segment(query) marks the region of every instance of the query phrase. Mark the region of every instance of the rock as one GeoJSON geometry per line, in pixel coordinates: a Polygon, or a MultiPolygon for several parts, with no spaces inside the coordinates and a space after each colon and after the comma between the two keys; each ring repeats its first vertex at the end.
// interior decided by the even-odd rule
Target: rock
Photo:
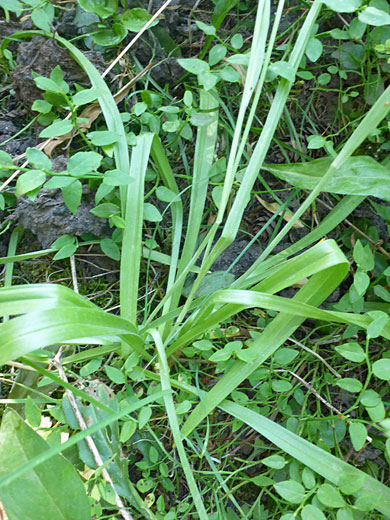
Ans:
{"type": "MultiPolygon", "coordinates": [[[[76,82],[82,84],[89,85],[89,80],[86,74],[71,56],[67,50],[59,46],[54,39],[48,39],[38,36],[33,36],[31,41],[20,43],[18,47],[17,58],[18,65],[11,73],[17,95],[26,106],[31,107],[32,103],[37,99],[41,99],[43,91],[36,87],[32,76],[32,72],[42,76],[49,77],[51,71],[58,65],[60,65],[65,81],[70,85],[76,82]]],[[[100,53],[96,51],[89,51],[84,54],[95,66],[101,74],[105,69],[105,63],[100,53]]]]}
{"type": "Polygon", "coordinates": [[[75,215],[70,212],[65,205],[60,190],[52,190],[42,189],[34,201],[24,196],[20,200],[15,210],[10,216],[14,222],[35,234],[43,248],[48,248],[56,239],[65,234],[79,236],[88,232],[100,237],[106,235],[109,230],[105,220],[95,216],[89,211],[95,206],[93,202],[83,200],[80,205],[75,215]]]}

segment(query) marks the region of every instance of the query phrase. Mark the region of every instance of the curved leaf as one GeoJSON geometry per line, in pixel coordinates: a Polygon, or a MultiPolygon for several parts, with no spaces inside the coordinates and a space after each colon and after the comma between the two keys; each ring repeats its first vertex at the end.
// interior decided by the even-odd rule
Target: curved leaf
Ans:
{"type": "Polygon", "coordinates": [[[101,339],[109,335],[117,335],[123,337],[137,352],[142,353],[142,340],[136,333],[133,325],[125,319],[97,310],[61,306],[56,308],[34,312],[15,318],[5,323],[0,326],[0,365],[27,354],[37,349],[60,343],[65,343],[77,339],[79,343],[84,343],[83,338],[89,343],[101,343],[101,339]]]}
{"type": "MultiPolygon", "coordinates": [[[[91,514],[89,502],[81,479],[69,461],[57,454],[32,470],[22,475],[14,483],[0,487],[0,496],[9,520],[17,520],[21,519],[38,520],[45,518],[60,520],[90,520],[91,514]]],[[[28,462],[36,456],[46,452],[49,448],[48,443],[30,427],[24,421],[14,410],[10,409],[6,413],[3,419],[0,432],[0,478],[3,477],[15,468],[15,464],[20,464],[28,462]]]]}
{"type": "MultiPolygon", "coordinates": [[[[329,178],[322,188],[322,191],[352,195],[374,196],[385,200],[390,201],[390,185],[388,181],[390,173],[389,169],[382,165],[370,156],[353,156],[346,160],[344,164],[340,167],[335,175],[329,178]]],[[[318,182],[325,174],[333,162],[334,158],[321,158],[304,163],[299,163],[275,165],[264,165],[264,168],[279,178],[297,187],[305,189],[314,189],[318,182]]]]}

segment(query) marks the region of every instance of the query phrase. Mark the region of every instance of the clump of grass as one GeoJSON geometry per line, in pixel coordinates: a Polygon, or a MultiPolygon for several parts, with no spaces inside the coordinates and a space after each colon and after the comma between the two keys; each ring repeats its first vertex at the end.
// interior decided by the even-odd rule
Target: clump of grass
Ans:
{"type": "MultiPolygon", "coordinates": [[[[319,0],[312,3],[289,56],[277,66],[280,76],[272,104],[250,158],[245,155],[245,148],[270,65],[283,5],[281,1],[270,35],[270,1],[260,0],[243,91],[231,141],[216,218],[207,233],[200,233],[206,207],[211,168],[216,160],[220,101],[217,90],[198,89],[197,110],[210,116],[206,124],[198,126],[192,168],[188,222],[185,228],[182,194],[159,136],[148,131],[135,137],[130,156],[122,120],[110,89],[93,66],[73,44],[57,36],[88,75],[97,95],[108,130],[119,136],[112,148],[117,170],[129,173],[130,183],[120,188],[121,217],[124,221],[120,271],[120,317],[106,312],[76,293],[59,285],[35,285],[3,288],[0,292],[1,314],[16,316],[0,326],[0,361],[4,364],[21,357],[23,363],[70,392],[65,399],[56,398],[63,411],[50,411],[67,429],[81,429],[66,442],[32,452],[19,467],[4,466],[0,480],[0,495],[11,512],[19,506],[10,490],[18,488],[17,479],[50,465],[51,458],[78,444],[82,461],[88,465],[97,480],[101,471],[108,487],[87,478],[86,486],[91,496],[115,507],[123,518],[131,518],[126,503],[137,518],[184,518],[189,515],[203,519],[235,517],[258,518],[265,513],[261,498],[252,497],[244,507],[240,489],[273,486],[266,492],[274,506],[273,517],[324,517],[321,508],[340,508],[349,516],[371,496],[370,508],[386,516],[390,502],[390,492],[380,481],[331,454],[324,444],[306,441],[297,416],[305,396],[294,395],[290,420],[282,425],[264,416],[241,386],[246,380],[256,389],[256,380],[264,382],[254,396],[269,411],[272,403],[281,409],[293,388],[290,367],[287,375],[280,367],[272,371],[278,350],[307,319],[333,322],[369,331],[368,336],[390,338],[389,321],[380,314],[363,314],[318,308],[345,277],[350,265],[335,241],[324,239],[365,197],[346,195],[317,227],[296,243],[272,256],[272,252],[320,193],[388,113],[390,106],[390,86],[378,99],[338,153],[334,154],[324,175],[290,219],[274,237],[247,272],[232,282],[225,274],[209,273],[212,264],[236,238],[247,204],[285,106],[296,73],[322,5],[319,0]],[[169,191],[172,228],[170,255],[162,257],[169,269],[161,301],[141,311],[138,303],[142,255],[154,255],[143,248],[142,237],[146,172],[151,160],[160,177],[160,183],[169,191]],[[100,370],[105,355],[120,354],[119,361],[105,365],[105,372],[114,389],[113,395],[101,384],[94,394],[69,383],[64,368],[86,360],[100,370]],[[227,332],[227,325],[238,313],[255,307],[270,311],[252,338],[214,340],[215,330],[227,332]],[[227,451],[251,430],[268,440],[256,446],[255,457],[237,469],[218,445],[217,427],[227,431],[227,451]],[[131,440],[138,445],[144,459],[135,463],[142,474],[135,484],[128,477],[128,466],[120,457],[120,444],[131,440]],[[33,352],[60,344],[75,344],[90,346],[82,352],[52,359],[45,351],[37,360],[33,352]],[[184,496],[183,485],[190,490],[182,505],[166,510],[164,492],[184,496]],[[290,299],[274,295],[306,278],[304,286],[290,299]],[[187,354],[196,356],[185,373],[173,367],[187,354]],[[193,270],[196,276],[188,295],[183,297],[184,282],[193,270]],[[246,474],[261,462],[263,472],[253,477],[246,474]],[[54,363],[59,374],[36,362],[54,363]],[[244,171],[236,191],[232,189],[239,171],[244,171]],[[273,402],[271,392],[283,393],[288,394],[273,402]],[[201,384],[202,375],[216,384],[201,384]]],[[[13,411],[3,425],[0,446],[4,450],[9,446],[11,429],[21,425],[13,411]]],[[[38,428],[37,411],[30,402],[26,413],[29,424],[38,428]]],[[[45,33],[27,30],[19,37],[45,33]]],[[[84,488],[76,488],[81,503],[84,488]]],[[[335,418],[332,424],[336,432],[339,425],[335,418]]],[[[365,360],[371,369],[367,348],[365,360]]],[[[79,379],[69,368],[68,375],[79,379]]],[[[75,473],[68,481],[76,482],[75,473]]],[[[311,431],[321,428],[311,424],[311,431]]]]}

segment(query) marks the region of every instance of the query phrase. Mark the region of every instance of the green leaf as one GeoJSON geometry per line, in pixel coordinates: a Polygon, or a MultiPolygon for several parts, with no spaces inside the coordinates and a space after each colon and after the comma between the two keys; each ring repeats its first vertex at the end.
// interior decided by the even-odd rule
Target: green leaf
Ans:
{"type": "Polygon", "coordinates": [[[113,170],[112,170],[105,172],[103,179],[103,183],[108,185],[111,186],[123,186],[127,185],[132,182],[132,181],[131,177],[127,174],[117,169],[113,170]]]}
{"type": "MultiPolygon", "coordinates": [[[[339,480],[339,487],[341,492],[346,495],[352,495],[358,492],[362,488],[365,479],[363,474],[358,475],[350,473],[350,474],[346,473],[341,476],[339,480]]],[[[350,425],[359,425],[363,426],[365,433],[365,438],[367,433],[365,427],[359,423],[353,423],[350,425]]]]}
{"type": "Polygon", "coordinates": [[[159,186],[156,191],[156,195],[158,199],[164,202],[169,203],[173,202],[175,199],[178,200],[178,195],[177,195],[172,191],[164,186],[159,186]]]}
{"type": "Polygon", "coordinates": [[[65,245],[72,244],[72,245],[77,244],[77,238],[71,235],[65,234],[60,237],[53,242],[51,246],[52,248],[56,248],[59,249],[65,246],[65,245]]]}
{"type": "Polygon", "coordinates": [[[27,396],[26,402],[24,410],[26,418],[31,427],[35,427],[34,428],[39,426],[41,422],[41,412],[37,405],[35,403],[31,396],[27,396]]]}
{"type": "Polygon", "coordinates": [[[7,165],[13,166],[13,160],[11,156],[7,152],[3,151],[0,150],[0,163],[2,166],[7,165]]]}
{"type": "Polygon", "coordinates": [[[105,238],[100,241],[100,247],[104,254],[113,259],[119,261],[120,259],[120,250],[118,246],[113,240],[108,238],[105,238]]]}
{"type": "Polygon", "coordinates": [[[390,359],[386,358],[383,358],[373,363],[372,368],[374,375],[378,378],[384,380],[390,380],[390,359]]]}
{"type": "Polygon", "coordinates": [[[233,283],[235,279],[234,275],[225,271],[214,271],[213,273],[206,275],[199,288],[197,292],[197,297],[203,297],[213,293],[220,289],[228,287],[233,283]]]}
{"type": "Polygon", "coordinates": [[[31,19],[35,25],[37,27],[47,32],[51,32],[51,28],[50,26],[53,20],[53,16],[51,16],[45,8],[36,8],[32,11],[31,15],[31,19]]]}
{"type": "Polygon", "coordinates": [[[342,44],[340,49],[332,53],[332,57],[333,57],[340,61],[341,67],[347,70],[350,69],[359,69],[364,61],[365,55],[365,48],[363,45],[352,42],[349,42],[342,44]]]}
{"type": "Polygon", "coordinates": [[[193,347],[201,351],[210,351],[213,347],[213,345],[211,341],[209,340],[203,339],[205,340],[200,340],[196,341],[193,343],[193,347]]]}
{"type": "Polygon", "coordinates": [[[269,68],[268,70],[271,74],[272,75],[276,76],[280,76],[286,79],[292,83],[295,79],[295,75],[294,70],[290,64],[284,61],[277,61],[279,62],[272,63],[269,68]]]}
{"type": "Polygon", "coordinates": [[[32,148],[28,147],[26,151],[26,156],[28,161],[34,168],[50,170],[52,166],[52,161],[48,158],[46,154],[37,148],[32,148]]]}
{"type": "MultiPolygon", "coordinates": [[[[138,32],[142,30],[146,24],[153,16],[144,9],[140,8],[134,8],[132,9],[126,10],[120,18],[121,22],[129,31],[134,32],[138,32]]],[[[158,20],[156,20],[149,26],[152,27],[158,24],[158,20]]]]}
{"type": "Polygon", "coordinates": [[[76,251],[78,247],[78,243],[69,243],[60,248],[53,258],[54,261],[60,260],[72,256],[76,251]]]}
{"type": "Polygon", "coordinates": [[[56,82],[49,78],[41,76],[39,76],[34,78],[34,81],[36,85],[39,89],[54,93],[62,93],[64,92],[60,85],[59,86],[56,82]]]}
{"type": "Polygon", "coordinates": [[[118,205],[111,203],[103,203],[90,210],[91,213],[101,218],[108,218],[112,216],[113,215],[120,213],[120,209],[118,205]]]}
{"type": "Polygon", "coordinates": [[[221,203],[223,191],[223,186],[216,186],[212,189],[212,193],[211,193],[213,201],[217,208],[219,208],[221,203]]]}
{"type": "Polygon", "coordinates": [[[0,0],[0,7],[1,7],[6,10],[13,12],[15,12],[17,16],[20,16],[21,12],[23,6],[19,0],[0,0]]]}
{"type": "Polygon", "coordinates": [[[319,85],[323,86],[328,84],[331,80],[331,75],[328,73],[322,73],[324,74],[319,75],[317,79],[319,85]]]}
{"type": "MultiPolygon", "coordinates": [[[[255,430],[279,448],[320,475],[328,481],[338,485],[341,477],[345,474],[352,474],[358,478],[363,477],[364,481],[363,487],[359,494],[364,491],[366,493],[376,493],[379,498],[376,509],[384,515],[388,515],[390,503],[390,492],[389,488],[374,477],[359,470],[352,465],[346,463],[341,459],[332,455],[326,451],[321,449],[316,445],[305,440],[301,437],[282,427],[276,422],[270,420],[263,416],[235,403],[226,400],[219,405],[222,410],[240,420],[255,430]]],[[[337,520],[349,518],[346,516],[341,516],[337,515],[337,520]]],[[[207,393],[202,393],[200,398],[207,396],[207,393]]],[[[197,393],[197,389],[194,389],[194,393],[197,393]]]]}
{"type": "Polygon", "coordinates": [[[359,268],[360,268],[364,271],[369,271],[373,270],[375,266],[374,257],[369,245],[367,243],[364,247],[360,240],[357,240],[354,247],[353,252],[353,257],[355,261],[359,268]]]}
{"type": "Polygon", "coordinates": [[[374,7],[367,7],[359,13],[358,18],[360,22],[370,25],[375,26],[379,26],[390,25],[390,14],[387,13],[374,7]]]}
{"type": "Polygon", "coordinates": [[[91,374],[97,371],[101,366],[102,362],[102,358],[95,358],[90,361],[85,365],[83,365],[80,369],[80,374],[82,377],[86,377],[91,374]]]}
{"type": "Polygon", "coordinates": [[[209,361],[218,363],[219,362],[225,361],[231,358],[231,354],[232,353],[227,350],[223,349],[214,353],[209,357],[209,361]]]}
{"type": "Polygon", "coordinates": [[[234,35],[233,36],[230,41],[231,46],[235,49],[237,50],[241,48],[243,45],[243,38],[242,34],[238,33],[234,35]]]}
{"type": "MultiPolygon", "coordinates": [[[[120,139],[120,137],[117,132],[107,130],[105,131],[98,131],[88,132],[87,136],[95,146],[103,146],[115,143],[120,139]]],[[[92,153],[94,152],[89,152],[92,153]]]]}
{"type": "Polygon", "coordinates": [[[325,483],[320,486],[317,492],[317,497],[319,501],[323,504],[328,507],[340,508],[346,505],[345,502],[340,493],[335,487],[329,484],[325,483]]]}
{"type": "Polygon", "coordinates": [[[209,53],[209,57],[208,59],[210,66],[213,66],[220,62],[226,55],[227,51],[227,49],[225,46],[221,44],[217,44],[210,49],[209,53]]]}
{"type": "Polygon", "coordinates": [[[192,111],[190,120],[192,125],[200,127],[207,126],[211,124],[217,120],[217,116],[214,114],[192,111]]]}
{"type": "Polygon", "coordinates": [[[312,470],[311,470],[307,467],[305,467],[302,472],[302,481],[304,485],[307,489],[312,489],[315,487],[316,483],[316,479],[314,474],[312,470]]]}
{"type": "Polygon", "coordinates": [[[216,34],[216,28],[213,26],[208,25],[201,21],[197,21],[197,19],[195,22],[199,29],[207,35],[212,36],[216,34]]]}
{"type": "Polygon", "coordinates": [[[370,278],[367,274],[367,273],[361,271],[357,271],[354,277],[354,279],[353,284],[359,296],[363,296],[365,293],[370,283],[370,278]]]}
{"type": "Polygon", "coordinates": [[[251,482],[257,486],[261,487],[273,485],[275,481],[270,478],[262,475],[259,475],[251,479],[251,482]]]}
{"type": "Polygon", "coordinates": [[[374,288],[374,292],[376,296],[377,296],[383,300],[388,303],[390,303],[390,292],[382,286],[380,285],[376,285],[374,288]]]}
{"type": "Polygon", "coordinates": [[[337,510],[337,514],[336,516],[337,520],[355,520],[355,518],[351,509],[349,508],[342,508],[337,510]]]}
{"type": "Polygon", "coordinates": [[[104,19],[116,13],[118,8],[118,0],[79,0],[79,5],[86,11],[95,13],[99,16],[104,19]]]}
{"type": "Polygon", "coordinates": [[[200,74],[201,72],[205,72],[209,71],[210,68],[207,62],[201,60],[196,58],[187,58],[183,59],[178,59],[177,61],[180,66],[187,71],[194,74],[200,74]]]}
{"type": "Polygon", "coordinates": [[[330,9],[337,12],[344,13],[348,13],[355,12],[362,4],[364,0],[323,0],[323,3],[330,9]]]}
{"type": "Polygon", "coordinates": [[[39,137],[44,138],[49,138],[61,136],[66,134],[72,131],[73,127],[72,123],[67,120],[56,120],[49,126],[40,132],[39,137]]]}
{"type": "Polygon", "coordinates": [[[271,384],[272,390],[275,392],[281,393],[288,392],[292,387],[291,383],[287,381],[283,380],[273,380],[271,384]]]}
{"type": "Polygon", "coordinates": [[[367,25],[364,23],[360,22],[358,18],[354,18],[351,22],[348,31],[349,34],[352,39],[361,39],[363,36],[365,32],[367,25]]]}
{"type": "Polygon", "coordinates": [[[226,59],[227,63],[234,65],[240,65],[247,66],[249,65],[250,53],[248,52],[249,53],[239,54],[235,54],[230,56],[226,59]]]}
{"type": "Polygon", "coordinates": [[[235,83],[236,82],[241,82],[241,78],[240,74],[232,67],[230,66],[226,66],[221,69],[220,69],[219,73],[221,77],[224,81],[235,83]]]}
{"type": "Polygon", "coordinates": [[[120,436],[120,440],[122,443],[126,443],[133,435],[135,432],[137,428],[137,424],[136,420],[128,419],[123,425],[121,429],[120,436]]]}
{"type": "Polygon", "coordinates": [[[56,189],[65,187],[73,183],[74,182],[74,178],[67,176],[55,176],[50,179],[45,183],[44,187],[48,189],[56,189]]]}
{"type": "Polygon", "coordinates": [[[82,105],[90,103],[96,100],[98,97],[100,93],[98,89],[94,88],[89,88],[91,89],[85,89],[78,92],[74,95],[72,96],[72,100],[74,104],[79,106],[82,105]]]}
{"type": "MultiPolygon", "coordinates": [[[[322,188],[323,191],[343,194],[373,196],[390,201],[390,185],[387,181],[389,174],[389,170],[380,164],[372,158],[367,156],[353,156],[345,161],[345,162],[322,188]]],[[[297,187],[310,190],[314,188],[325,174],[334,159],[331,158],[322,158],[303,163],[298,163],[275,165],[266,165],[266,169],[279,178],[297,187]]]]}
{"type": "Polygon", "coordinates": [[[67,185],[62,188],[62,194],[65,204],[70,211],[74,214],[76,214],[81,201],[82,195],[82,185],[79,180],[75,180],[72,183],[67,185]]]}
{"type": "MultiPolygon", "coordinates": [[[[91,516],[89,503],[84,486],[77,472],[69,462],[60,455],[56,455],[25,473],[13,482],[0,488],[0,497],[8,517],[12,519],[42,520],[43,518],[61,520],[90,520],[91,516]]],[[[4,477],[17,466],[27,462],[48,450],[50,446],[35,431],[30,428],[14,410],[10,409],[5,413],[2,423],[0,433],[0,477],[4,477]]]]}
{"type": "Polygon", "coordinates": [[[92,34],[92,38],[95,43],[102,46],[111,46],[116,45],[122,41],[127,35],[127,29],[120,23],[114,23],[110,29],[104,29],[97,31],[92,34]]]}
{"type": "Polygon", "coordinates": [[[78,152],[70,157],[67,166],[67,170],[71,176],[78,177],[88,174],[98,169],[102,160],[102,155],[96,152],[92,151],[86,152],[78,152]]]}
{"type": "Polygon", "coordinates": [[[290,363],[299,355],[298,351],[291,348],[279,348],[275,353],[273,357],[275,362],[282,365],[286,365],[290,363]]]}
{"type": "Polygon", "coordinates": [[[186,413],[190,410],[192,405],[190,401],[186,400],[181,402],[176,406],[176,414],[181,415],[185,414],[186,413]]]}
{"type": "Polygon", "coordinates": [[[53,105],[48,102],[44,100],[35,100],[31,108],[34,111],[41,112],[39,113],[45,114],[49,113],[51,110],[52,106],[53,105]]]}
{"type": "Polygon", "coordinates": [[[319,59],[321,55],[323,50],[323,46],[321,42],[318,38],[311,38],[308,43],[305,51],[306,55],[310,61],[315,62],[319,59]]]}
{"type": "Polygon", "coordinates": [[[355,502],[354,506],[360,511],[367,512],[371,511],[375,508],[378,503],[379,499],[378,495],[374,493],[366,493],[359,495],[355,502]]]}
{"type": "Polygon", "coordinates": [[[317,135],[313,135],[308,137],[308,149],[319,149],[323,147],[326,142],[326,140],[324,137],[317,135]]]}
{"type": "Polygon", "coordinates": [[[138,423],[139,429],[142,429],[148,422],[152,415],[152,410],[150,406],[145,406],[140,409],[138,416],[138,423]]]}
{"type": "Polygon", "coordinates": [[[116,384],[124,384],[126,381],[126,377],[124,373],[120,370],[116,368],[109,365],[105,365],[105,371],[110,380],[116,384]]]}
{"type": "Polygon", "coordinates": [[[199,84],[203,86],[206,91],[210,90],[217,84],[218,80],[219,79],[217,74],[210,72],[207,71],[199,73],[198,78],[199,84]]]}
{"type": "Polygon", "coordinates": [[[290,480],[285,481],[281,481],[273,485],[278,494],[285,500],[291,503],[296,504],[300,504],[303,500],[305,496],[305,490],[303,486],[297,482],[290,480]]]}
{"type": "Polygon", "coordinates": [[[380,397],[378,393],[371,389],[368,389],[363,392],[361,396],[361,403],[366,407],[375,407],[381,402],[380,397]]]}
{"type": "Polygon", "coordinates": [[[158,209],[153,205],[149,203],[145,203],[144,205],[143,218],[144,220],[152,222],[159,222],[162,220],[162,216],[158,209]]]}
{"type": "Polygon", "coordinates": [[[301,514],[302,520],[326,520],[326,518],[322,511],[313,505],[311,504],[307,504],[309,505],[305,505],[301,512],[301,514]]]}
{"type": "Polygon", "coordinates": [[[355,362],[360,363],[365,360],[365,353],[361,346],[356,342],[351,342],[335,347],[335,350],[346,359],[355,362]]]}
{"type": "Polygon", "coordinates": [[[380,336],[389,321],[389,315],[382,311],[372,311],[367,313],[369,316],[373,318],[373,321],[368,325],[367,330],[367,335],[373,338],[380,336]]]}
{"type": "Polygon", "coordinates": [[[362,384],[359,380],[352,378],[344,378],[342,379],[338,379],[334,382],[338,387],[353,393],[357,393],[361,391],[363,385],[362,384]]]}
{"type": "Polygon", "coordinates": [[[282,469],[286,464],[286,460],[282,457],[278,455],[273,455],[261,460],[261,463],[268,467],[275,469],[282,469]]]}
{"type": "Polygon", "coordinates": [[[31,170],[25,173],[24,173],[17,179],[16,186],[16,195],[19,199],[23,194],[28,193],[43,185],[46,180],[46,174],[40,170],[31,170]]]}

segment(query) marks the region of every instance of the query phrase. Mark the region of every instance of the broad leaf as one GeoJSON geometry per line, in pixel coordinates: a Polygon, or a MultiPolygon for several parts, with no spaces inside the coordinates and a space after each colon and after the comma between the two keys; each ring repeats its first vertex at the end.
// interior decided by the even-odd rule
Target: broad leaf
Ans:
{"type": "Polygon", "coordinates": [[[207,62],[201,60],[197,58],[186,58],[184,59],[179,59],[177,60],[179,65],[184,69],[189,72],[195,74],[200,74],[201,72],[205,72],[209,71],[210,68],[207,62]]]}
{"type": "Polygon", "coordinates": [[[16,184],[16,195],[18,198],[22,195],[30,192],[43,185],[46,179],[45,173],[40,170],[30,170],[19,177],[16,184]]]}
{"type": "MultiPolygon", "coordinates": [[[[146,24],[152,17],[145,9],[139,8],[135,8],[126,10],[120,18],[121,22],[126,29],[133,32],[137,32],[141,31],[146,24]]],[[[149,26],[152,27],[154,26],[159,22],[156,20],[149,26]]]]}
{"type": "Polygon", "coordinates": [[[78,180],[74,180],[74,182],[62,188],[62,193],[65,204],[70,211],[74,214],[76,214],[81,201],[82,193],[82,183],[78,180]]]}
{"type": "Polygon", "coordinates": [[[100,165],[103,156],[93,151],[88,152],[79,152],[73,155],[69,160],[67,167],[67,169],[70,175],[76,177],[80,177],[89,173],[96,170],[100,165]]]}
{"type": "MultiPolygon", "coordinates": [[[[82,480],[70,463],[60,455],[55,455],[49,460],[37,466],[32,470],[23,474],[11,484],[0,487],[0,496],[9,520],[19,520],[23,519],[40,520],[44,518],[60,520],[90,520],[91,516],[89,503],[82,480]]],[[[36,456],[48,450],[49,446],[34,430],[30,428],[14,410],[8,410],[3,419],[0,432],[0,477],[4,476],[15,468],[15,466],[29,461],[36,456]]]]}
{"type": "Polygon", "coordinates": [[[52,162],[47,156],[47,155],[37,148],[32,148],[28,147],[26,151],[26,156],[28,160],[29,164],[31,164],[34,168],[50,170],[52,166],[52,162]]]}
{"type": "Polygon", "coordinates": [[[95,13],[104,19],[116,13],[118,6],[118,0],[79,0],[80,7],[81,7],[86,11],[95,13]]]}
{"type": "MultiPolygon", "coordinates": [[[[343,164],[321,190],[341,194],[374,196],[385,200],[390,201],[390,185],[388,181],[390,173],[388,169],[369,156],[353,156],[343,164]]],[[[305,163],[299,163],[276,165],[264,165],[265,168],[279,178],[284,180],[297,187],[310,190],[316,186],[331,165],[333,160],[332,158],[321,158],[305,163]]]]}
{"type": "Polygon", "coordinates": [[[95,146],[103,146],[115,143],[119,140],[119,136],[116,132],[107,130],[108,131],[98,131],[88,132],[87,136],[95,146]]]}
{"type": "Polygon", "coordinates": [[[386,12],[371,6],[363,10],[359,15],[359,21],[373,26],[379,26],[390,25],[390,14],[386,13],[386,12]]]}
{"type": "Polygon", "coordinates": [[[21,12],[22,7],[23,7],[19,0],[0,0],[0,7],[1,7],[6,10],[13,12],[15,12],[17,16],[19,16],[21,12]]]}
{"type": "Polygon", "coordinates": [[[323,3],[330,9],[337,12],[344,13],[350,13],[356,11],[362,4],[364,0],[323,0],[323,3]]]}
{"type": "Polygon", "coordinates": [[[45,138],[49,138],[61,136],[66,134],[72,130],[73,126],[71,122],[67,120],[56,120],[49,126],[40,132],[39,137],[45,138]]]}
{"type": "Polygon", "coordinates": [[[72,100],[75,105],[82,105],[93,102],[94,101],[98,98],[99,94],[99,90],[95,88],[91,88],[89,89],[85,89],[78,92],[74,95],[72,96],[72,100]]]}

